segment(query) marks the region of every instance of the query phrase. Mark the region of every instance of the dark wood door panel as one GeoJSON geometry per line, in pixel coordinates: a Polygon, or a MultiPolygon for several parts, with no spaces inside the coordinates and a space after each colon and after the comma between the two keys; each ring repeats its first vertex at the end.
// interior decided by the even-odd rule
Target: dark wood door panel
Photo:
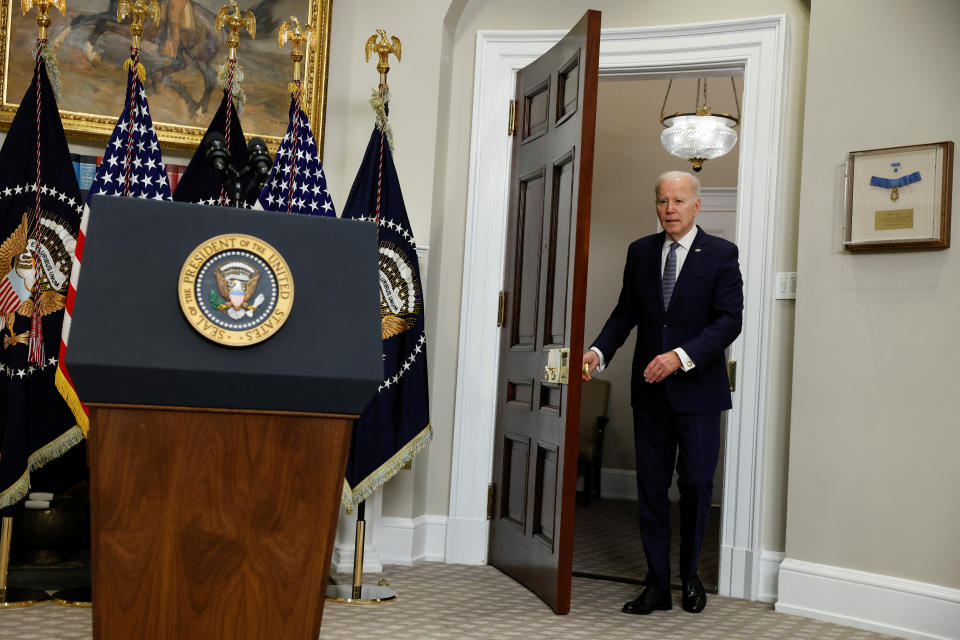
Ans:
{"type": "Polygon", "coordinates": [[[567,290],[572,216],[575,211],[573,203],[575,168],[575,153],[572,149],[553,162],[549,220],[550,226],[548,233],[548,254],[544,316],[544,342],[546,347],[559,347],[563,345],[566,336],[567,322],[567,290]]]}
{"type": "Polygon", "coordinates": [[[541,169],[519,178],[516,226],[514,234],[516,238],[513,279],[511,349],[526,351],[534,350],[536,343],[539,305],[540,249],[544,214],[545,172],[541,169]]]}
{"type": "Polygon", "coordinates": [[[523,97],[522,108],[522,118],[521,131],[522,143],[527,143],[547,133],[549,123],[550,87],[550,80],[548,76],[525,92],[523,97]]]}
{"type": "Polygon", "coordinates": [[[527,483],[530,453],[530,439],[523,434],[508,434],[503,439],[504,472],[499,484],[502,488],[500,504],[500,517],[505,523],[514,525],[522,530],[525,529],[527,506],[527,483]]]}
{"type": "Polygon", "coordinates": [[[525,377],[527,378],[507,378],[506,408],[523,411],[530,411],[533,405],[534,383],[533,378],[525,377]]]}
{"type": "Polygon", "coordinates": [[[537,446],[536,455],[535,474],[536,482],[534,494],[533,532],[534,539],[540,542],[552,553],[554,547],[556,512],[556,498],[558,482],[558,463],[559,447],[549,443],[540,442],[537,446]]]}
{"type": "MultiPolygon", "coordinates": [[[[550,415],[551,417],[556,418],[561,416],[563,395],[562,390],[562,385],[554,383],[541,382],[540,386],[539,403],[539,412],[550,415]]],[[[556,433],[550,434],[555,437],[556,433]]]]}
{"type": "Polygon", "coordinates": [[[579,95],[579,65],[580,51],[578,50],[558,71],[557,107],[556,120],[558,125],[573,115],[577,110],[579,95]]]}
{"type": "Polygon", "coordinates": [[[515,98],[520,110],[519,134],[513,142],[504,286],[509,302],[501,339],[494,468],[494,480],[498,485],[490,531],[490,562],[534,591],[559,614],[569,611],[573,544],[573,525],[580,384],[576,369],[570,372],[568,385],[543,380],[549,349],[567,347],[572,355],[582,352],[589,217],[599,49],[600,13],[588,10],[581,22],[545,55],[518,72],[515,98]]]}

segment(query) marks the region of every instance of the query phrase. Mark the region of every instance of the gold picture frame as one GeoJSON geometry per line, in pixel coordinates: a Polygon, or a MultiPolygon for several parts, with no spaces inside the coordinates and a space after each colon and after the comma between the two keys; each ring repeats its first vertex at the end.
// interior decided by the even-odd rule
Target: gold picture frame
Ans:
{"type": "Polygon", "coordinates": [[[868,252],[943,249],[950,247],[950,232],[953,167],[953,141],[849,152],[846,169],[844,249],[849,252],[868,252]]]}
{"type": "MultiPolygon", "coordinates": [[[[152,118],[161,144],[168,149],[196,149],[220,102],[223,92],[216,84],[216,67],[226,62],[226,30],[216,33],[213,21],[224,0],[160,0],[161,25],[147,21],[141,44],[141,60],[147,71],[147,91],[152,118]],[[171,20],[167,12],[176,3],[180,15],[171,20]]],[[[54,49],[60,73],[61,89],[57,106],[67,135],[108,142],[122,108],[127,73],[120,66],[129,56],[130,45],[129,20],[122,25],[116,21],[117,0],[67,0],[66,16],[50,6],[49,46],[54,49]]],[[[247,0],[257,19],[256,40],[243,33],[237,56],[244,75],[241,85],[248,99],[240,118],[247,138],[259,136],[275,151],[287,128],[290,97],[286,86],[294,73],[288,46],[281,50],[277,44],[278,24],[292,15],[315,26],[314,40],[302,63],[305,85],[303,110],[308,114],[322,156],[332,0],[247,0]]],[[[33,50],[37,35],[35,12],[23,17],[18,0],[0,0],[0,130],[7,131],[33,75],[33,50]]]]}

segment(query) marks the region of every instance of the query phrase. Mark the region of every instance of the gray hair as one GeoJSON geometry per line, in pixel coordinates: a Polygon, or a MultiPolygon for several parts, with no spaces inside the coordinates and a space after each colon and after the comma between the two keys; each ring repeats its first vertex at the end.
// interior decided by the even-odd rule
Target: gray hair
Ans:
{"type": "Polygon", "coordinates": [[[694,174],[684,171],[672,170],[664,173],[659,176],[655,184],[655,195],[658,195],[659,186],[663,181],[685,177],[690,179],[693,190],[693,194],[694,198],[700,198],[700,183],[698,179],[694,174]]]}

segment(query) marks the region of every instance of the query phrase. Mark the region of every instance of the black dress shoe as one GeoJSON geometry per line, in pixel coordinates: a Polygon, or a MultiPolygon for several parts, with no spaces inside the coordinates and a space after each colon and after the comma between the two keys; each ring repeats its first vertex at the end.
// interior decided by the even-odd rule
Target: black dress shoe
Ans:
{"type": "Polygon", "coordinates": [[[682,583],[682,606],[684,610],[690,613],[700,613],[705,607],[707,599],[705,589],[700,579],[698,573],[694,575],[682,583]]]}
{"type": "Polygon", "coordinates": [[[668,610],[672,609],[672,602],[670,589],[650,586],[646,586],[637,598],[625,604],[622,609],[622,612],[631,614],[646,615],[655,610],[668,610]]]}

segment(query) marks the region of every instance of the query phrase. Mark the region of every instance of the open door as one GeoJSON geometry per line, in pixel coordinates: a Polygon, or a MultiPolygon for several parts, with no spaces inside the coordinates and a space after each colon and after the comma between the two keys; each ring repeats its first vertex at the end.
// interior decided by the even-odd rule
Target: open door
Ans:
{"type": "Polygon", "coordinates": [[[600,37],[600,12],[588,11],[577,25],[552,49],[518,73],[516,93],[516,129],[513,149],[504,290],[506,303],[501,336],[493,478],[496,486],[490,533],[489,562],[537,593],[556,613],[568,613],[570,604],[580,392],[579,360],[582,353],[600,37]]]}

